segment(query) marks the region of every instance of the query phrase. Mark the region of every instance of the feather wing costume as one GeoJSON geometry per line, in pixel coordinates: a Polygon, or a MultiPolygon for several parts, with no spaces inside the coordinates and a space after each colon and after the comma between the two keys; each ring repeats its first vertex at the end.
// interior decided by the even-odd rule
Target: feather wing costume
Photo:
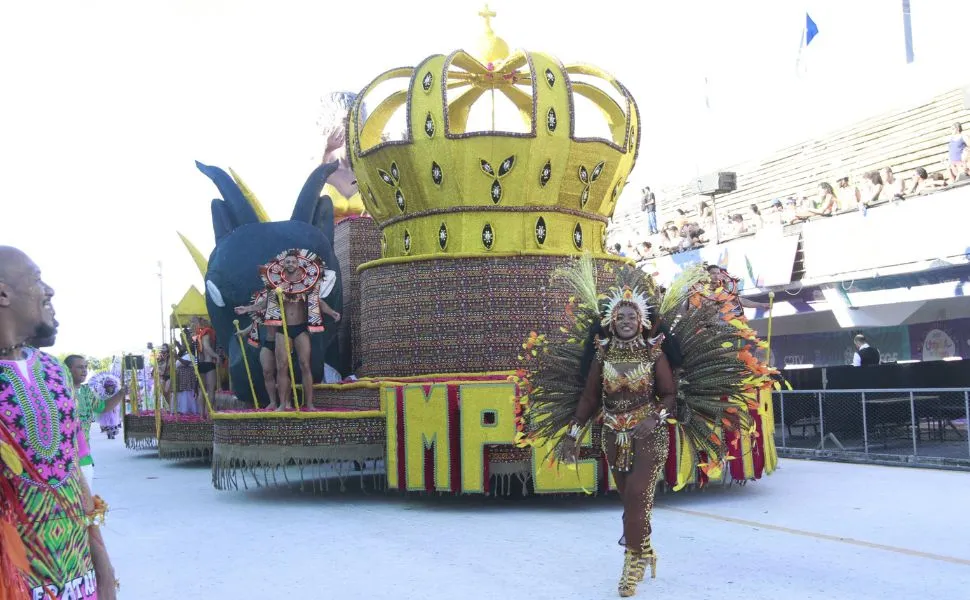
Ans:
{"type": "MultiPolygon", "coordinates": [[[[593,340],[604,333],[601,323],[610,297],[627,287],[637,292],[650,308],[653,334],[664,333],[664,348],[678,381],[676,422],[670,424],[677,445],[676,464],[677,481],[667,482],[677,491],[686,485],[697,468],[709,476],[718,477],[730,453],[725,434],[736,431],[743,435],[756,435],[751,410],[759,406],[751,398],[751,391],[772,386],[771,374],[777,373],[755,359],[756,349],[763,345],[741,317],[736,317],[732,308],[738,300],[733,290],[727,290],[712,281],[704,264],[684,270],[662,295],[650,276],[630,265],[607,267],[600,277],[591,255],[587,254],[553,273],[554,283],[566,284],[572,294],[565,309],[567,322],[553,338],[533,331],[523,345],[528,395],[520,415],[519,445],[539,445],[550,441],[552,460],[562,460],[563,438],[575,414],[593,357],[593,340]]],[[[585,425],[589,428],[598,418],[585,425]]]]}

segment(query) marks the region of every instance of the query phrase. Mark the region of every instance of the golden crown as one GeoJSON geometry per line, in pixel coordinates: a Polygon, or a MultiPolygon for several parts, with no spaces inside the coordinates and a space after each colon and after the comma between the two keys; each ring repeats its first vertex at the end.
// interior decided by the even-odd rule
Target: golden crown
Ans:
{"type": "Polygon", "coordinates": [[[605,253],[605,231],[623,187],[635,163],[639,142],[639,117],[634,98],[619,81],[598,68],[582,65],[565,66],[550,55],[517,50],[502,59],[508,46],[491,31],[486,8],[486,37],[480,61],[463,50],[429,57],[416,66],[393,69],[377,77],[356,97],[348,124],[348,152],[365,206],[381,227],[383,257],[425,257],[431,255],[515,253],[573,254],[584,251],[605,253]],[[592,105],[604,117],[609,133],[601,137],[579,137],[576,133],[576,97],[592,105]],[[510,111],[521,117],[522,131],[496,130],[495,96],[511,100],[510,111]],[[361,107],[378,87],[386,89],[390,81],[398,84],[363,119],[361,107]],[[488,123],[487,100],[492,100],[491,126],[474,132],[469,121],[474,113],[488,123]],[[391,127],[392,117],[403,108],[406,122],[403,133],[391,127]]]}

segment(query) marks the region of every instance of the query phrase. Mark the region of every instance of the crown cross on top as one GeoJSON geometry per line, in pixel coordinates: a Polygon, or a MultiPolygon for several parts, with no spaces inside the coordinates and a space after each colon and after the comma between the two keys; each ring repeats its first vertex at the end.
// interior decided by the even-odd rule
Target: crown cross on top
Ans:
{"type": "Polygon", "coordinates": [[[486,3],[483,9],[477,14],[484,19],[487,32],[492,32],[491,19],[497,16],[497,13],[489,8],[488,4],[486,3]]]}

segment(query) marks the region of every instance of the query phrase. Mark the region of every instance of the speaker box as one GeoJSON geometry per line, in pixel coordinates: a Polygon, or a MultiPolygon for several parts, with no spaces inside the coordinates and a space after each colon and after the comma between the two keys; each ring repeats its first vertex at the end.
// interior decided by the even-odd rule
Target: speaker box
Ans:
{"type": "Polygon", "coordinates": [[[735,191],[737,188],[736,173],[732,172],[715,172],[701,177],[696,180],[697,194],[702,195],[709,195],[722,194],[735,191]]]}
{"type": "Polygon", "coordinates": [[[124,358],[124,370],[140,370],[144,369],[145,365],[144,356],[140,355],[126,355],[124,358]]]}

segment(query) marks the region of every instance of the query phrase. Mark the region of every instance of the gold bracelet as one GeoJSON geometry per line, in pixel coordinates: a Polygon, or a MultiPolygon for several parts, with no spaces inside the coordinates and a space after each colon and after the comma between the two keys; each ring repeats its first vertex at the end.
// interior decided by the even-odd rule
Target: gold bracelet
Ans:
{"type": "Polygon", "coordinates": [[[86,520],[87,526],[94,526],[98,527],[104,523],[108,506],[106,502],[99,496],[97,495],[93,497],[94,509],[86,514],[86,520]]]}

